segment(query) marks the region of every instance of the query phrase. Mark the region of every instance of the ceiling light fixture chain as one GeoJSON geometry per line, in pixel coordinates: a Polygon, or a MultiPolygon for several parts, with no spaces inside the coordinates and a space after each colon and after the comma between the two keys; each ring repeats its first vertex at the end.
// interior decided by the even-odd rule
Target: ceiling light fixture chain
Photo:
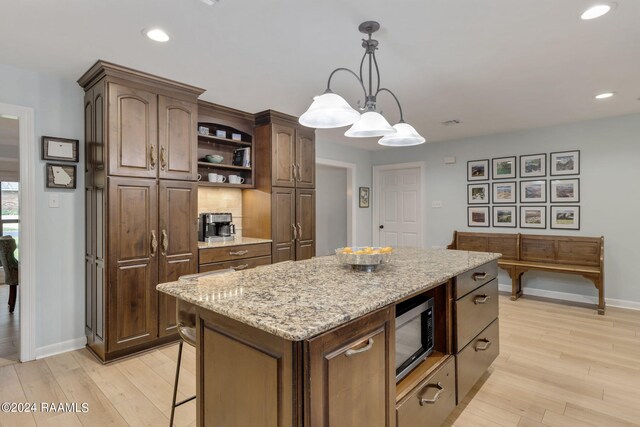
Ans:
{"type": "Polygon", "coordinates": [[[362,39],[362,46],[365,51],[360,62],[359,75],[347,68],[341,67],[332,71],[327,82],[327,88],[322,95],[314,97],[314,101],[305,113],[300,116],[299,122],[306,126],[316,128],[334,128],[352,125],[344,134],[349,137],[370,137],[383,136],[378,142],[382,145],[397,146],[405,146],[421,144],[426,141],[412,126],[404,122],[403,111],[398,98],[390,89],[381,86],[380,72],[375,53],[378,48],[379,42],[371,37],[380,27],[379,23],[372,21],[367,21],[359,25],[359,32],[369,35],[366,39],[362,39]],[[355,77],[363,90],[365,98],[365,105],[359,108],[363,113],[361,114],[350,106],[342,97],[334,93],[331,89],[331,80],[338,71],[346,71],[355,77]],[[400,121],[392,127],[376,108],[377,96],[382,92],[387,92],[394,98],[400,113],[400,121]],[[368,84],[365,85],[364,63],[368,59],[368,84]],[[373,71],[375,70],[375,93],[373,71]]]}

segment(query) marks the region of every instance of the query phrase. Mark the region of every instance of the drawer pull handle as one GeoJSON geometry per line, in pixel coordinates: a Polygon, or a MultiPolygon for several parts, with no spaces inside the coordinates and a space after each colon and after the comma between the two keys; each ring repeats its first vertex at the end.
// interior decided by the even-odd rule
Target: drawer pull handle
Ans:
{"type": "Polygon", "coordinates": [[[488,276],[489,275],[485,272],[476,272],[478,273],[473,273],[472,278],[475,281],[485,280],[488,276]]]}
{"type": "Polygon", "coordinates": [[[474,304],[478,305],[479,304],[485,304],[490,298],[490,296],[488,295],[479,295],[474,298],[474,304]]]}
{"type": "Polygon", "coordinates": [[[239,256],[247,254],[250,251],[246,250],[242,250],[238,251],[230,251],[229,254],[231,256],[239,256]]]}
{"type": "Polygon", "coordinates": [[[426,404],[435,404],[438,400],[441,394],[444,390],[444,388],[441,383],[441,382],[436,383],[438,384],[428,384],[424,389],[433,388],[439,389],[438,390],[432,399],[420,398],[420,405],[423,406],[426,404]]]}
{"type": "Polygon", "coordinates": [[[346,351],[346,356],[349,357],[353,355],[365,352],[371,349],[374,343],[374,342],[373,338],[369,338],[366,346],[360,349],[354,350],[355,349],[350,349],[346,351]]]}
{"type": "Polygon", "coordinates": [[[243,270],[250,266],[247,264],[240,264],[242,265],[234,266],[229,267],[235,271],[242,270],[243,270]]]}
{"type": "Polygon", "coordinates": [[[479,345],[475,346],[475,351],[484,351],[488,349],[491,345],[491,343],[488,339],[484,338],[480,339],[477,341],[485,344],[483,345],[479,345]]]}

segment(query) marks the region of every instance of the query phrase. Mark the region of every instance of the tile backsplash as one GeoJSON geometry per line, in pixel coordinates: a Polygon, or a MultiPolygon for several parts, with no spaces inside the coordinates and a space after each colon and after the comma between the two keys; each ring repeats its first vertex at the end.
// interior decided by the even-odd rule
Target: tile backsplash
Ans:
{"type": "Polygon", "coordinates": [[[233,222],[236,226],[236,236],[242,237],[242,190],[233,188],[220,188],[198,187],[198,213],[211,212],[229,212],[232,214],[233,222]]]}

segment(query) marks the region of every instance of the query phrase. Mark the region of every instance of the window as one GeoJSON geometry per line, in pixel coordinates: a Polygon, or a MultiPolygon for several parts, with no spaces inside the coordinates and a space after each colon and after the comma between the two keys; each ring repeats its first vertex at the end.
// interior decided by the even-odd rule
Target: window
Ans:
{"type": "Polygon", "coordinates": [[[0,223],[2,235],[11,235],[15,240],[18,248],[15,252],[16,258],[19,258],[19,182],[0,182],[0,205],[1,209],[0,214],[0,223]]]}

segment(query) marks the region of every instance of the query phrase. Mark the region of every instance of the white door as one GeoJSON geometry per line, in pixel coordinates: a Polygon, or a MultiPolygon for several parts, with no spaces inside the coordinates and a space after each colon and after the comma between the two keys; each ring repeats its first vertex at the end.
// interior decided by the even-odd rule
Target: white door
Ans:
{"type": "Polygon", "coordinates": [[[380,246],[405,247],[423,247],[422,233],[421,168],[415,167],[398,169],[380,170],[377,177],[379,201],[376,205],[378,210],[378,239],[373,239],[380,246]]]}

